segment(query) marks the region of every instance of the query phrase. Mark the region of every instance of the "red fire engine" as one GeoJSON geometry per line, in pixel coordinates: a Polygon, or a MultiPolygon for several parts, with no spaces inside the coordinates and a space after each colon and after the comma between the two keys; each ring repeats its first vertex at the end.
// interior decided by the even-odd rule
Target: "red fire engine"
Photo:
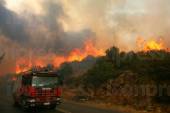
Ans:
{"type": "Polygon", "coordinates": [[[59,75],[58,75],[54,72],[33,72],[29,71],[31,72],[20,73],[22,74],[18,75],[13,87],[13,96],[15,104],[20,106],[25,109],[33,107],[44,106],[48,106],[48,107],[53,109],[58,105],[61,103],[61,82],[59,79],[59,75]]]}

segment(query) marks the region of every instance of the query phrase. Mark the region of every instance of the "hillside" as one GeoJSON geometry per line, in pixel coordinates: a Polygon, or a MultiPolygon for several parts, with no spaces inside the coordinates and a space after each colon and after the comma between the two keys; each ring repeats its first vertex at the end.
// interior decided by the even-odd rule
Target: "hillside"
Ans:
{"type": "Polygon", "coordinates": [[[74,80],[78,78],[88,71],[90,69],[91,69],[96,62],[97,58],[96,58],[92,56],[89,56],[84,59],[85,60],[80,61],[66,62],[61,65],[59,69],[57,69],[58,73],[63,77],[64,83],[64,84],[68,86],[71,86],[76,83],[75,82],[74,80]]]}
{"type": "Polygon", "coordinates": [[[99,100],[108,103],[124,105],[128,105],[132,106],[136,109],[156,111],[163,110],[163,112],[169,112],[170,97],[169,93],[170,77],[170,53],[162,50],[158,51],[138,52],[119,52],[118,48],[114,47],[106,51],[106,56],[98,58],[94,66],[93,66],[86,72],[81,76],[77,76],[72,82],[71,86],[74,86],[75,90],[79,86],[77,93],[83,95],[87,95],[93,100],[99,100]]]}

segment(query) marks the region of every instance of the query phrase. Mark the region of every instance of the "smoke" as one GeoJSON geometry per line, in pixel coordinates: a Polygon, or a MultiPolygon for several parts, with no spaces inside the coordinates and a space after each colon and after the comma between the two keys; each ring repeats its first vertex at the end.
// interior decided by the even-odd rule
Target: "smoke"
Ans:
{"type": "MultiPolygon", "coordinates": [[[[127,49],[134,50],[135,46],[136,40],[139,36],[146,40],[151,39],[149,38],[156,39],[163,38],[163,40],[168,41],[169,41],[169,34],[167,30],[170,28],[170,22],[168,18],[170,17],[170,9],[168,5],[166,4],[170,4],[168,0],[161,1],[163,0],[138,0],[134,1],[126,0],[126,2],[120,3],[111,9],[109,20],[112,25],[110,28],[113,29],[113,33],[117,36],[117,40],[119,44],[120,47],[124,46],[125,50],[127,49]]],[[[167,42],[167,46],[169,46],[168,44],[167,42]]]]}
{"type": "Polygon", "coordinates": [[[24,42],[28,41],[28,35],[25,31],[24,26],[24,22],[16,15],[17,14],[11,11],[6,8],[5,9],[5,5],[4,7],[5,3],[6,2],[2,1],[0,3],[0,32],[1,34],[7,36],[5,37],[12,39],[10,40],[16,41],[20,43],[24,43],[24,42]]]}
{"type": "MultiPolygon", "coordinates": [[[[117,42],[119,46],[124,48],[124,50],[131,49],[129,50],[134,50],[136,46],[136,41],[139,36],[145,40],[153,39],[158,40],[156,39],[162,38],[165,42],[169,42],[169,32],[167,31],[170,27],[170,20],[169,22],[170,14],[170,9],[168,5],[166,4],[170,4],[170,1],[166,0],[162,1],[163,0],[136,0],[134,1],[126,0],[126,2],[120,3],[114,7],[110,10],[110,16],[108,20],[112,23],[111,30],[112,28],[114,33],[117,37],[117,42]]],[[[170,47],[169,43],[167,43],[167,47],[170,47]]]]}
{"type": "MultiPolygon", "coordinates": [[[[170,6],[169,8],[170,1],[168,0],[112,0],[80,0],[82,1],[74,0],[70,1],[68,0],[64,0],[63,4],[67,13],[68,14],[69,14],[71,18],[67,23],[66,29],[81,29],[85,27],[91,28],[96,34],[98,38],[97,41],[98,45],[107,48],[113,45],[115,45],[119,47],[123,50],[127,51],[131,50],[135,50],[136,44],[136,40],[139,36],[147,40],[150,38],[157,39],[161,37],[165,42],[170,42],[168,29],[170,28],[170,6]]],[[[169,43],[167,43],[167,46],[170,46],[169,43]]]]}
{"type": "Polygon", "coordinates": [[[65,31],[61,22],[62,19],[65,18],[69,18],[68,16],[64,11],[61,3],[53,0],[49,1],[41,0],[43,1],[38,0],[38,4],[41,4],[42,10],[43,8],[42,14],[37,14],[39,15],[33,14],[34,13],[28,11],[26,15],[24,11],[24,15],[22,12],[21,14],[24,18],[24,19],[28,21],[27,26],[27,30],[31,36],[30,38],[31,42],[30,46],[37,51],[37,49],[40,49],[46,51],[46,52],[51,51],[57,54],[67,54],[72,50],[75,48],[81,48],[84,42],[90,38],[91,38],[92,41],[94,41],[95,33],[94,33],[89,29],[83,29],[75,32],[73,31],[65,31]]]}
{"type": "MultiPolygon", "coordinates": [[[[1,15],[0,22],[0,50],[5,52],[7,57],[3,60],[2,64],[0,64],[0,74],[3,74],[7,72],[14,72],[15,70],[16,61],[21,58],[25,58],[29,60],[31,55],[32,59],[37,59],[42,58],[44,62],[45,63],[47,64],[51,62],[52,58],[56,55],[68,55],[73,49],[78,48],[82,48],[84,44],[84,42],[88,40],[89,39],[93,41],[94,41],[95,33],[94,33],[89,29],[83,29],[75,32],[73,31],[65,31],[61,22],[59,21],[63,18],[67,18],[68,15],[66,15],[60,2],[56,2],[53,0],[48,1],[44,0],[37,0],[36,2],[40,5],[43,10],[43,13],[37,14],[28,9],[26,9],[22,12],[19,13],[7,7],[9,1],[6,3],[3,1],[0,2],[0,17],[1,15]],[[44,60],[45,58],[46,60],[45,62],[44,60]]],[[[26,4],[29,3],[27,0],[26,4]]]]}
{"type": "Polygon", "coordinates": [[[0,5],[4,5],[5,3],[5,1],[4,0],[0,0],[0,5]]]}
{"type": "Polygon", "coordinates": [[[81,47],[86,39],[90,38],[95,37],[95,34],[89,29],[83,29],[79,31],[75,32],[69,31],[71,32],[66,32],[63,28],[63,24],[59,21],[63,18],[67,16],[64,11],[62,6],[59,2],[55,2],[54,0],[49,1],[37,0],[37,4],[40,4],[43,10],[42,14],[37,15],[30,11],[28,9],[23,12],[19,14],[14,12],[10,10],[5,7],[5,3],[0,6],[0,14],[2,18],[0,21],[0,25],[1,35],[3,35],[12,40],[12,41],[16,41],[20,44],[21,44],[26,41],[26,48],[36,49],[43,49],[47,51],[51,51],[64,54],[75,48],[81,48],[81,47]],[[61,51],[59,51],[63,49],[63,48],[66,50],[61,51]]]}
{"type": "Polygon", "coordinates": [[[73,49],[77,48],[81,48],[86,40],[92,40],[97,48],[106,49],[114,45],[118,46],[122,50],[135,50],[136,44],[136,40],[139,36],[146,40],[150,38],[157,39],[161,37],[167,43],[167,47],[169,47],[170,39],[169,40],[170,19],[170,6],[169,8],[170,0],[134,0],[136,1],[128,0],[61,0],[24,0],[14,0],[16,1],[8,0],[0,0],[0,51],[7,53],[5,58],[0,65],[0,69],[7,70],[6,68],[10,67],[9,71],[14,70],[15,60],[21,57],[29,57],[31,53],[35,57],[48,56],[47,61],[54,55],[68,55],[73,49]],[[5,65],[5,69],[2,67],[5,65]]]}
{"type": "MultiPolygon", "coordinates": [[[[156,39],[162,37],[165,42],[169,42],[169,34],[168,30],[170,27],[170,19],[169,21],[170,13],[170,9],[168,4],[170,4],[169,0],[137,0],[133,1],[129,0],[109,0],[105,1],[101,0],[71,0],[52,0],[48,1],[44,0],[34,0],[24,1],[18,5],[19,8],[9,5],[11,0],[6,0],[8,4],[10,9],[17,12],[17,16],[23,18],[18,21],[21,23],[19,27],[22,28],[24,23],[25,30],[28,32],[31,43],[30,45],[34,48],[39,48],[41,45],[41,48],[47,50],[51,49],[56,52],[63,53],[70,51],[72,48],[79,47],[83,44],[81,43],[88,38],[93,38],[97,47],[106,49],[113,45],[119,46],[122,50],[134,50],[135,46],[136,40],[139,36],[145,39],[153,38],[156,39]],[[63,51],[63,46],[66,48],[63,51]],[[70,48],[70,50],[66,49],[68,48],[70,48]],[[59,51],[62,50],[63,52],[59,51]]],[[[16,1],[22,1],[18,0],[16,1]]]]}
{"type": "MultiPolygon", "coordinates": [[[[66,54],[70,51],[75,48],[81,48],[85,40],[89,39],[90,38],[95,37],[95,33],[94,33],[89,29],[83,29],[75,32],[73,31],[66,32],[63,27],[62,23],[59,21],[63,18],[67,18],[67,16],[64,11],[61,3],[54,0],[47,1],[45,0],[39,0],[35,1],[40,5],[43,10],[41,14],[36,14],[28,9],[26,9],[22,12],[19,14],[10,10],[10,9],[6,8],[6,4],[2,1],[1,0],[0,11],[0,16],[1,14],[0,23],[0,28],[1,36],[4,36],[12,41],[16,41],[17,44],[18,42],[18,46],[24,46],[21,48],[31,49],[35,49],[36,51],[39,49],[41,50],[57,52],[59,54],[66,54]]],[[[29,4],[28,0],[25,4],[29,4]]],[[[93,40],[95,39],[90,39],[93,40]]]]}

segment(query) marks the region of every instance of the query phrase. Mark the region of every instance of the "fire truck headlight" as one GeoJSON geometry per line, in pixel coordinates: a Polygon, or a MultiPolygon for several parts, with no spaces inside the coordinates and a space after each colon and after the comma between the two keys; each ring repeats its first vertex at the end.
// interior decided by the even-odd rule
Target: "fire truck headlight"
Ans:
{"type": "Polygon", "coordinates": [[[61,101],[61,98],[56,98],[57,101],[61,101]]]}
{"type": "Polygon", "coordinates": [[[28,102],[32,102],[31,103],[35,102],[35,99],[29,99],[28,102]]]}
{"type": "Polygon", "coordinates": [[[55,97],[54,100],[59,101],[62,99],[59,97],[55,97]]]}

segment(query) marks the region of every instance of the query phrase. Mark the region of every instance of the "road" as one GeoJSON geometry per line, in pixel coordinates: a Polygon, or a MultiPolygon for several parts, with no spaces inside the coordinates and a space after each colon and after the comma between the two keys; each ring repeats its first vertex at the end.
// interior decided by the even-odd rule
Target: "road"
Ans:
{"type": "MultiPolygon", "coordinates": [[[[14,107],[13,104],[12,100],[9,98],[2,98],[1,96],[0,101],[0,112],[3,113],[29,113],[33,111],[25,111],[24,111],[18,107],[14,107]]],[[[56,109],[56,110],[41,109],[38,109],[32,112],[35,113],[64,113],[62,112],[61,111],[56,109]]]]}
{"type": "Polygon", "coordinates": [[[10,87],[7,86],[9,85],[5,85],[6,88],[2,87],[0,87],[0,113],[31,113],[29,112],[38,113],[121,113],[116,111],[111,110],[96,108],[97,107],[92,107],[85,105],[73,102],[64,101],[63,103],[54,110],[44,109],[39,109],[32,111],[26,112],[21,109],[18,107],[14,107],[13,104],[13,100],[11,96],[11,92],[10,87]]]}
{"type": "MultiPolygon", "coordinates": [[[[33,112],[37,113],[35,112],[42,113],[121,113],[119,112],[118,112],[110,110],[101,109],[93,107],[91,107],[84,105],[71,102],[65,102],[63,103],[54,110],[42,109],[38,109],[33,112]]],[[[1,97],[0,100],[0,112],[3,113],[29,113],[22,110],[18,107],[14,107],[13,104],[12,100],[8,97],[9,98],[3,97],[1,97]]]]}
{"type": "MultiPolygon", "coordinates": [[[[44,109],[38,109],[32,112],[35,113],[121,113],[119,112],[118,112],[110,110],[101,109],[93,107],[91,107],[84,105],[72,102],[64,102],[54,110],[44,109]]],[[[2,96],[1,94],[0,101],[0,112],[3,113],[29,113],[22,110],[18,107],[14,107],[13,104],[13,102],[11,98],[6,96],[2,96]]],[[[30,111],[28,112],[30,113],[30,111]]]]}
{"type": "Polygon", "coordinates": [[[98,108],[89,106],[90,105],[85,105],[73,102],[64,102],[63,105],[62,105],[58,108],[62,109],[66,109],[68,112],[69,113],[121,113],[123,112],[119,112],[115,110],[114,112],[114,110],[110,110],[98,108]]]}

